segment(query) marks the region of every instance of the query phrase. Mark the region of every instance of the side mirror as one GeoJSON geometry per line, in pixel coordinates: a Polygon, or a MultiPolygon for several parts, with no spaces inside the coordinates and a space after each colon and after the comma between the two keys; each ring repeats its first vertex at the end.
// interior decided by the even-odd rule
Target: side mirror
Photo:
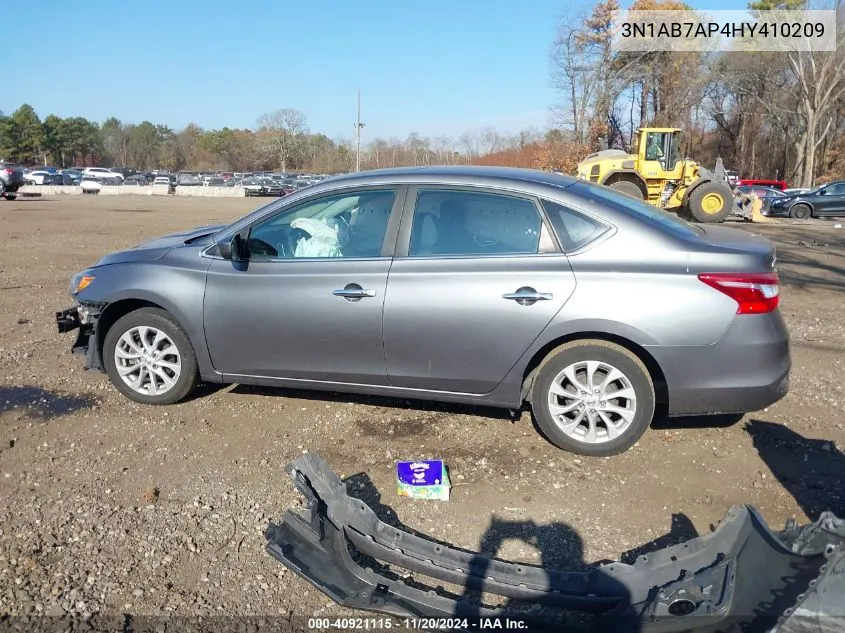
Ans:
{"type": "Polygon", "coordinates": [[[240,233],[233,236],[230,240],[219,242],[218,246],[221,256],[226,259],[236,262],[240,262],[248,259],[248,255],[246,247],[246,241],[240,233]]]}
{"type": "Polygon", "coordinates": [[[821,189],[820,191],[819,189],[818,195],[827,195],[827,190],[825,189],[821,189]]]}

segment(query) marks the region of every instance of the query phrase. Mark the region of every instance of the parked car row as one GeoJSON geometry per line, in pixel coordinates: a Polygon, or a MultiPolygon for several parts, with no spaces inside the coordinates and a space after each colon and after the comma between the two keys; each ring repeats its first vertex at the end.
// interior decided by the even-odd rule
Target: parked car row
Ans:
{"type": "Polygon", "coordinates": [[[281,173],[244,174],[229,172],[208,173],[184,172],[173,173],[156,170],[156,171],[133,175],[126,178],[122,185],[127,186],[165,185],[173,187],[211,186],[224,187],[244,187],[247,196],[268,196],[279,197],[290,194],[325,179],[325,175],[303,176],[292,176],[281,173]]]}
{"type": "Polygon", "coordinates": [[[770,187],[742,185],[735,187],[736,196],[752,194],[760,198],[762,205],[761,211],[763,215],[777,217],[789,217],[797,219],[804,219],[845,216],[845,180],[821,185],[811,189],[792,189],[782,190],[770,187]]]}

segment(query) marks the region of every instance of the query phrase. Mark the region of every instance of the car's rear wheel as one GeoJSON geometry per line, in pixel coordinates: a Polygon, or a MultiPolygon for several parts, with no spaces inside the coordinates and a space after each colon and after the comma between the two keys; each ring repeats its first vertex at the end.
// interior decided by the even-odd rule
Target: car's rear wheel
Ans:
{"type": "Polygon", "coordinates": [[[583,340],[566,343],[551,353],[540,366],[532,387],[531,405],[537,423],[546,437],[559,448],[584,456],[609,456],[623,452],[635,444],[650,426],[655,410],[655,393],[652,379],[643,362],[632,352],[616,344],[600,340],[583,340]]]}
{"type": "Polygon", "coordinates": [[[198,370],[195,353],[185,332],[169,313],[157,308],[141,308],[118,319],[106,333],[103,350],[103,359],[106,371],[113,385],[129,399],[142,404],[163,405],[176,403],[188,395],[198,385],[198,370]]]}
{"type": "Polygon", "coordinates": [[[789,212],[790,217],[797,219],[806,219],[810,218],[812,214],[811,209],[808,205],[804,204],[797,204],[792,207],[789,212]]]}

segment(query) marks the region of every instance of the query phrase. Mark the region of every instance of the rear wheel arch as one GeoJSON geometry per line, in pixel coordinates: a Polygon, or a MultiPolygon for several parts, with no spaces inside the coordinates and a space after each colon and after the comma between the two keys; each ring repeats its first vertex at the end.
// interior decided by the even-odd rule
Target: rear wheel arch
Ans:
{"type": "Polygon", "coordinates": [[[521,392],[521,398],[523,402],[530,398],[534,381],[540,368],[562,348],[573,342],[593,340],[616,344],[634,354],[646,367],[654,385],[656,402],[661,405],[668,405],[669,400],[668,387],[663,369],[654,357],[642,346],[628,338],[618,335],[594,331],[585,331],[573,333],[556,338],[547,343],[534,354],[523,372],[521,392]]]}

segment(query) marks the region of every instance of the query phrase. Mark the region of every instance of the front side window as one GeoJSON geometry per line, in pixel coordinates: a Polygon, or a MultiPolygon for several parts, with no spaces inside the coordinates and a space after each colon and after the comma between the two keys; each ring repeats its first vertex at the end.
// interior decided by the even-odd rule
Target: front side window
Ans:
{"type": "Polygon", "coordinates": [[[409,250],[409,257],[502,255],[538,254],[541,229],[541,217],[534,203],[529,200],[513,196],[477,192],[434,189],[419,191],[415,205],[409,250]]]}
{"type": "Polygon", "coordinates": [[[249,233],[247,244],[250,260],[265,260],[306,258],[376,257],[380,256],[396,194],[395,189],[350,192],[316,198],[281,212],[253,226],[249,233]]]}
{"type": "Polygon", "coordinates": [[[665,133],[650,132],[647,134],[646,147],[646,160],[659,160],[664,158],[664,151],[665,133]]]}

